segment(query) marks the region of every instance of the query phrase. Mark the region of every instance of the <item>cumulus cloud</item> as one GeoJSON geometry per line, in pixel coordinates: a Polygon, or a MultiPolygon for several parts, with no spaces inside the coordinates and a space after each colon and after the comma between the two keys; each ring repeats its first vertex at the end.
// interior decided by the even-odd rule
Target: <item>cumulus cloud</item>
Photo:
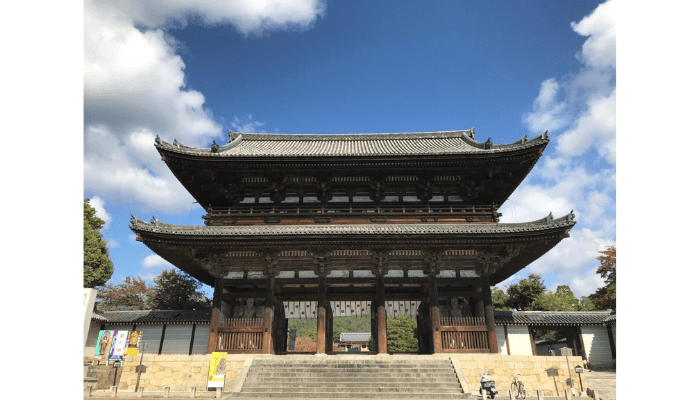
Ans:
{"type": "Polygon", "coordinates": [[[121,246],[119,244],[116,240],[110,239],[108,239],[106,243],[106,246],[110,249],[115,249],[121,246]]]}
{"type": "MultiPolygon", "coordinates": [[[[316,19],[322,17],[325,11],[325,3],[315,0],[282,1],[274,0],[253,0],[210,3],[190,0],[136,1],[113,1],[89,0],[85,2],[84,25],[84,182],[86,191],[97,193],[106,201],[130,204],[142,210],[155,209],[173,213],[186,212],[193,199],[176,180],[152,146],[157,135],[171,142],[175,139],[190,146],[203,147],[222,134],[222,126],[215,121],[210,110],[206,108],[203,94],[186,86],[185,61],[177,54],[178,42],[163,29],[183,26],[191,20],[207,24],[228,24],[244,35],[286,30],[302,30],[310,28],[316,19]]],[[[252,131],[263,126],[249,116],[248,120],[235,119],[234,124],[252,124],[252,131]]]]}
{"type": "Polygon", "coordinates": [[[112,219],[110,214],[107,213],[104,207],[105,201],[98,196],[93,196],[89,202],[91,206],[95,209],[95,216],[101,219],[105,222],[101,231],[107,230],[112,219]]]}
{"type": "Polygon", "coordinates": [[[174,267],[172,264],[165,260],[161,257],[157,255],[153,254],[145,257],[141,264],[144,268],[149,269],[163,269],[167,268],[174,267]]]}
{"type": "Polygon", "coordinates": [[[246,118],[240,118],[237,116],[235,116],[233,121],[231,124],[232,128],[235,132],[250,133],[265,133],[266,131],[262,128],[266,123],[254,120],[251,114],[247,114],[246,118]]]}

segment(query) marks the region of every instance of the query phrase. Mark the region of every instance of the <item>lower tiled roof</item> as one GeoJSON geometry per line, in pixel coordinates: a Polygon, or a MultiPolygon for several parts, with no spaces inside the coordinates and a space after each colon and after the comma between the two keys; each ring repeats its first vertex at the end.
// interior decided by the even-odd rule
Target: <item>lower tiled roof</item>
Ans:
{"type": "Polygon", "coordinates": [[[610,312],[606,311],[581,311],[575,312],[553,311],[494,311],[494,317],[496,325],[551,325],[568,326],[591,325],[602,325],[610,316],[610,312]]]}
{"type": "Polygon", "coordinates": [[[371,333],[341,333],[340,336],[339,341],[342,342],[364,342],[369,341],[370,337],[371,337],[371,333]]]}
{"type": "Polygon", "coordinates": [[[209,323],[211,319],[211,310],[132,310],[130,311],[104,311],[103,313],[105,320],[100,319],[101,322],[108,323],[137,323],[141,324],[156,323],[209,323]]]}

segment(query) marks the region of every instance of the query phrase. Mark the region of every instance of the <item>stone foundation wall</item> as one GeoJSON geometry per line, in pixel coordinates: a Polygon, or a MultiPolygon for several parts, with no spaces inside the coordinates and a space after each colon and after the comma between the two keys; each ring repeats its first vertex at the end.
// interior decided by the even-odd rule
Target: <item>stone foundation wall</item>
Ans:
{"type": "MultiPolygon", "coordinates": [[[[145,391],[160,391],[169,386],[171,391],[187,391],[191,387],[197,387],[197,391],[206,391],[211,355],[144,355],[142,363],[147,369],[141,375],[139,386],[143,386],[145,391]]],[[[120,390],[135,390],[138,373],[136,372],[141,356],[135,357],[125,357],[121,377],[118,384],[120,390]]],[[[244,362],[250,355],[229,354],[226,359],[226,367],[224,391],[230,391],[235,383],[236,378],[240,375],[244,362]]]]}
{"type": "MultiPolygon", "coordinates": [[[[520,379],[525,385],[528,396],[535,396],[535,391],[542,390],[545,396],[557,396],[553,377],[548,376],[546,369],[556,368],[558,372],[556,379],[560,397],[564,396],[563,390],[572,388],[567,382],[570,377],[565,356],[520,356],[493,354],[451,354],[458,360],[473,393],[478,393],[480,385],[481,375],[488,369],[488,377],[495,382],[496,389],[500,396],[507,396],[512,380],[512,376],[518,373],[521,374],[520,379]]],[[[583,366],[583,362],[580,356],[569,357],[569,365],[576,393],[580,392],[579,379],[573,368],[577,365],[583,366]]],[[[581,376],[584,389],[587,388],[585,369],[581,376]]]]}

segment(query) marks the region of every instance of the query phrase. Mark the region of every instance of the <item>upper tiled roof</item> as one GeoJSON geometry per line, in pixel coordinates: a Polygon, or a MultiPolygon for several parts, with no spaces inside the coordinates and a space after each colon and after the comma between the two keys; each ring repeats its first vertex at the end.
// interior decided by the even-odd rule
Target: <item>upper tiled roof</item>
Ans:
{"type": "MultiPolygon", "coordinates": [[[[104,316],[98,320],[104,323],[132,323],[137,323],[141,324],[152,323],[209,323],[211,318],[211,310],[133,310],[129,311],[103,311],[104,316]]],[[[93,312],[93,319],[96,319],[94,314],[93,312]]]]}
{"type": "Polygon", "coordinates": [[[372,156],[419,155],[437,155],[487,153],[496,153],[516,149],[532,147],[548,142],[547,133],[528,141],[527,136],[511,144],[495,145],[489,139],[485,142],[477,142],[474,133],[474,129],[458,131],[384,134],[302,135],[278,134],[257,134],[229,132],[230,141],[221,147],[215,143],[209,148],[196,148],[185,146],[174,140],[173,144],[168,143],[157,137],[155,147],[177,153],[202,156],[239,158],[272,157],[372,156]]]}
{"type": "Polygon", "coordinates": [[[495,324],[500,325],[555,325],[566,326],[589,325],[602,325],[611,313],[607,311],[582,311],[576,312],[542,311],[494,311],[495,324]]]}
{"type": "Polygon", "coordinates": [[[339,341],[342,342],[364,342],[369,341],[370,337],[371,337],[371,333],[341,333],[340,336],[339,341]]]}
{"type": "Polygon", "coordinates": [[[362,224],[296,225],[204,226],[188,226],[172,225],[161,222],[154,218],[148,223],[132,216],[130,226],[132,230],[158,233],[182,235],[223,236],[276,236],[299,235],[401,235],[438,234],[477,234],[531,232],[560,227],[573,227],[575,224],[573,211],[568,215],[555,219],[551,216],[535,221],[524,223],[502,223],[493,225],[481,224],[362,224]]]}

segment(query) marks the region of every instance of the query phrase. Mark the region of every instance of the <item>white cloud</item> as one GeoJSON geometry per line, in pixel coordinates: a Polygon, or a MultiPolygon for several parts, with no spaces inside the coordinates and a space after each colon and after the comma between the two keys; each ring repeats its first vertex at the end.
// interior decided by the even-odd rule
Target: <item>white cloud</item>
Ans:
{"type": "MultiPolygon", "coordinates": [[[[176,138],[186,145],[204,147],[221,134],[222,128],[204,105],[205,99],[201,93],[186,86],[185,61],[176,53],[177,41],[161,29],[187,23],[189,17],[208,24],[229,24],[243,34],[259,34],[280,30],[307,30],[325,11],[325,3],[314,0],[284,1],[247,0],[214,3],[182,0],[154,1],[118,1],[87,0],[85,4],[84,23],[84,186],[86,191],[99,194],[104,200],[139,207],[143,210],[156,209],[172,213],[188,211],[192,198],[167,168],[153,147],[156,134],[171,142],[176,138]]],[[[245,123],[258,130],[262,124],[249,117],[245,123]]]]}
{"type": "Polygon", "coordinates": [[[596,273],[597,266],[593,268],[585,270],[581,276],[574,277],[571,281],[570,286],[576,297],[580,299],[583,296],[588,296],[594,293],[598,288],[603,287],[605,283],[599,274],[596,273]]]}
{"type": "Polygon", "coordinates": [[[562,240],[558,245],[527,267],[528,271],[541,275],[548,274],[562,274],[562,277],[571,276],[579,273],[586,267],[592,263],[597,263],[598,252],[615,243],[610,240],[605,232],[595,231],[585,228],[570,231],[571,237],[562,240]]]}
{"type": "Polygon", "coordinates": [[[173,265],[156,254],[145,257],[141,264],[144,268],[149,269],[162,269],[174,267],[173,265]]]}
{"type": "Polygon", "coordinates": [[[573,21],[571,25],[574,31],[583,36],[589,37],[584,44],[579,58],[583,60],[586,65],[592,68],[615,68],[616,62],[616,17],[617,1],[611,0],[600,5],[590,14],[577,23],[573,21]]]}
{"type": "Polygon", "coordinates": [[[590,146],[595,146],[599,154],[607,160],[610,164],[614,165],[616,161],[616,89],[608,96],[599,97],[595,95],[587,101],[588,109],[577,121],[575,125],[560,136],[557,143],[557,150],[566,155],[582,155],[590,146]]]}
{"type": "Polygon", "coordinates": [[[152,0],[147,2],[136,0],[127,0],[116,2],[108,0],[97,0],[93,2],[103,9],[108,9],[113,16],[131,20],[138,24],[151,28],[161,27],[165,25],[175,25],[183,27],[192,19],[208,24],[223,24],[230,25],[243,35],[256,34],[284,30],[291,30],[302,31],[311,28],[316,19],[323,17],[326,9],[325,1],[319,0],[236,0],[211,2],[191,0],[152,0]]]}
{"type": "Polygon", "coordinates": [[[119,244],[116,240],[110,239],[108,239],[106,243],[106,246],[110,249],[115,249],[121,246],[119,244]]]}
{"type": "Polygon", "coordinates": [[[112,219],[110,214],[107,213],[104,207],[105,201],[98,196],[93,196],[89,202],[91,206],[95,209],[95,216],[101,219],[105,222],[101,231],[107,230],[112,219]]]}
{"type": "Polygon", "coordinates": [[[554,131],[562,127],[566,124],[566,120],[564,112],[567,104],[563,101],[558,102],[556,99],[559,93],[559,84],[553,77],[542,82],[539,95],[535,100],[533,106],[533,112],[525,115],[523,119],[532,132],[554,131]]]}
{"type": "Polygon", "coordinates": [[[136,240],[137,236],[136,234],[133,234],[129,235],[128,239],[129,243],[137,243],[136,240]]]}
{"type": "Polygon", "coordinates": [[[265,130],[260,128],[265,125],[265,122],[262,122],[254,120],[253,119],[251,114],[247,114],[246,119],[241,119],[237,116],[234,117],[234,120],[231,125],[235,132],[250,133],[265,133],[265,130]]]}

